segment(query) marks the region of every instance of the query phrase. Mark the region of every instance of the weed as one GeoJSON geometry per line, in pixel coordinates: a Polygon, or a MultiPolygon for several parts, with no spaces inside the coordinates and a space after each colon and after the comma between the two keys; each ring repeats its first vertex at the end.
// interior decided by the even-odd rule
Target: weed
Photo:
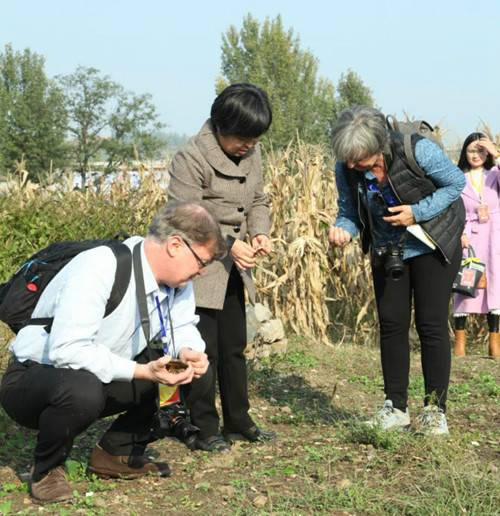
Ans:
{"type": "Polygon", "coordinates": [[[211,490],[211,484],[208,482],[201,482],[195,485],[195,489],[198,490],[205,492],[207,492],[211,490]]]}
{"type": "Polygon", "coordinates": [[[348,378],[348,382],[351,383],[361,385],[371,392],[378,392],[383,385],[383,381],[381,375],[374,378],[370,377],[366,375],[353,375],[348,378]]]}
{"type": "Polygon", "coordinates": [[[489,397],[494,398],[498,403],[500,396],[500,384],[494,376],[491,373],[483,372],[479,374],[477,378],[472,380],[472,383],[478,387],[479,393],[489,397]]]}
{"type": "Polygon", "coordinates": [[[293,367],[304,369],[308,369],[316,367],[318,364],[317,360],[312,356],[307,354],[302,351],[294,351],[296,352],[287,353],[283,355],[283,361],[289,365],[293,367]]]}
{"type": "Polygon", "coordinates": [[[232,486],[237,489],[245,489],[249,487],[249,481],[246,479],[234,479],[230,481],[231,486],[232,486]]]}
{"type": "Polygon", "coordinates": [[[449,390],[449,394],[448,394],[450,401],[451,401],[457,404],[468,403],[470,399],[472,390],[470,384],[466,382],[462,383],[455,383],[450,385],[449,390]]]}
{"type": "Polygon", "coordinates": [[[418,375],[410,378],[408,389],[408,396],[418,398],[423,398],[424,394],[424,381],[422,375],[418,375]]]}
{"type": "Polygon", "coordinates": [[[69,459],[66,462],[66,472],[68,480],[74,482],[85,480],[86,476],[87,464],[79,461],[69,459]]]}
{"type": "Polygon", "coordinates": [[[308,445],[304,446],[304,451],[307,455],[306,456],[308,461],[315,462],[323,461],[325,457],[324,456],[323,448],[321,448],[318,446],[313,446],[308,445]]]}
{"type": "Polygon", "coordinates": [[[118,485],[114,482],[104,480],[99,477],[92,472],[88,477],[89,481],[87,489],[88,491],[99,492],[112,491],[118,485]]]}
{"type": "Polygon", "coordinates": [[[200,508],[201,504],[201,503],[194,500],[193,500],[191,496],[187,495],[184,495],[180,500],[180,504],[183,508],[187,510],[196,511],[200,508]]]}
{"type": "Polygon", "coordinates": [[[385,431],[376,427],[371,427],[363,423],[355,423],[348,426],[345,435],[345,439],[350,442],[367,445],[371,445],[376,448],[380,448],[393,451],[398,449],[401,444],[404,440],[404,433],[395,431],[385,431]]]}
{"type": "MultiPolygon", "coordinates": [[[[0,406],[0,434],[5,434],[11,424],[11,420],[10,419],[2,408],[0,406]]],[[[0,347],[2,344],[0,339],[0,341],[0,347]]]]}
{"type": "Polygon", "coordinates": [[[6,482],[8,483],[3,483],[0,488],[0,496],[7,493],[16,492],[20,492],[24,491],[25,492],[27,490],[25,484],[16,483],[12,482],[6,482]]]}

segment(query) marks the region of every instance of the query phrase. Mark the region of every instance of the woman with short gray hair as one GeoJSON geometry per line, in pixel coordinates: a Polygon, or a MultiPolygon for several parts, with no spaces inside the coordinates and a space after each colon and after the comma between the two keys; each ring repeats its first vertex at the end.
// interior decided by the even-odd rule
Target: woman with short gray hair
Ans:
{"type": "Polygon", "coordinates": [[[378,154],[386,149],[389,139],[389,134],[387,124],[384,115],[376,109],[364,106],[355,106],[341,112],[333,130],[332,139],[333,152],[338,161],[348,162],[349,161],[357,161],[367,156],[378,154]]]}
{"type": "Polygon", "coordinates": [[[448,310],[452,283],[458,271],[461,257],[460,239],[464,223],[464,210],[460,195],[465,183],[462,172],[450,161],[438,145],[417,133],[406,136],[391,129],[380,110],[356,105],[341,112],[333,132],[333,150],[337,160],[335,174],[338,192],[338,215],[328,234],[332,246],[344,246],[360,233],[363,251],[370,254],[377,309],[379,318],[381,357],[384,380],[385,401],[383,406],[367,424],[387,430],[410,426],[408,406],[409,367],[410,363],[409,336],[412,302],[414,297],[416,327],[420,338],[425,389],[424,408],[417,420],[422,432],[434,435],[449,434],[445,413],[451,361],[448,331],[448,310]]]}

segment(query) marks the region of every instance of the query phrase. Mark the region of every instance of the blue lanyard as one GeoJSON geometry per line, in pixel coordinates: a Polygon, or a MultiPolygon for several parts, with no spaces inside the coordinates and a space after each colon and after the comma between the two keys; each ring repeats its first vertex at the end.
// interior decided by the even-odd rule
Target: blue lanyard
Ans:
{"type": "Polygon", "coordinates": [[[390,207],[395,206],[399,204],[397,199],[392,192],[392,188],[384,189],[380,189],[376,181],[368,179],[366,181],[367,190],[376,194],[380,196],[383,201],[390,207]]]}
{"type": "MultiPolygon", "coordinates": [[[[156,294],[155,298],[156,306],[159,317],[161,333],[161,342],[162,340],[164,354],[169,355],[169,340],[167,334],[164,318],[162,313],[161,306],[158,296],[156,294]]],[[[170,329],[173,333],[173,329],[170,320],[170,329]]],[[[167,306],[169,301],[167,296],[167,306]]]]}

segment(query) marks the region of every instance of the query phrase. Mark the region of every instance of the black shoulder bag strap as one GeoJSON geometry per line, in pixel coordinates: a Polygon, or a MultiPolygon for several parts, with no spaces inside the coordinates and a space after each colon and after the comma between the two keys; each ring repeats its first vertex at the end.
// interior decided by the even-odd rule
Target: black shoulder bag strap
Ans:
{"type": "Polygon", "coordinates": [[[109,245],[117,260],[117,268],[115,273],[115,277],[111,292],[108,301],[106,305],[104,317],[106,317],[112,313],[118,306],[121,302],[129,286],[132,268],[132,263],[131,252],[128,246],[122,243],[119,243],[115,245],[109,245]]]}
{"type": "MultiPolygon", "coordinates": [[[[105,309],[104,318],[111,314],[118,306],[121,302],[128,288],[130,281],[132,266],[132,262],[130,249],[124,243],[117,243],[116,245],[106,244],[112,251],[117,261],[117,265],[113,285],[105,309]]],[[[31,318],[26,325],[36,325],[45,326],[45,332],[50,333],[54,318],[52,317],[47,317],[43,318],[31,318]]]]}
{"type": "MultiPolygon", "coordinates": [[[[400,128],[398,122],[393,115],[386,115],[386,124],[390,132],[394,132],[402,134],[403,138],[403,147],[405,156],[412,171],[422,177],[426,174],[418,164],[415,158],[411,139],[412,133],[403,133],[400,128]]],[[[426,122],[422,121],[431,132],[433,131],[432,126],[426,122]]]]}
{"type": "Polygon", "coordinates": [[[422,169],[418,164],[415,158],[412,144],[411,139],[412,134],[404,134],[403,137],[404,154],[412,171],[421,177],[425,177],[425,173],[422,169]]]}

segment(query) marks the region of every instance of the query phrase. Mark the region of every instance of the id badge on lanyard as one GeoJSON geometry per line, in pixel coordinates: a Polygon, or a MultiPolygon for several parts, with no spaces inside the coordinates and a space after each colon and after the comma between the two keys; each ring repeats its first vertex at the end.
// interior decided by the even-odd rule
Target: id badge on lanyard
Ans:
{"type": "Polygon", "coordinates": [[[477,207],[476,209],[479,223],[486,223],[489,219],[489,208],[487,203],[481,202],[477,207]]]}

